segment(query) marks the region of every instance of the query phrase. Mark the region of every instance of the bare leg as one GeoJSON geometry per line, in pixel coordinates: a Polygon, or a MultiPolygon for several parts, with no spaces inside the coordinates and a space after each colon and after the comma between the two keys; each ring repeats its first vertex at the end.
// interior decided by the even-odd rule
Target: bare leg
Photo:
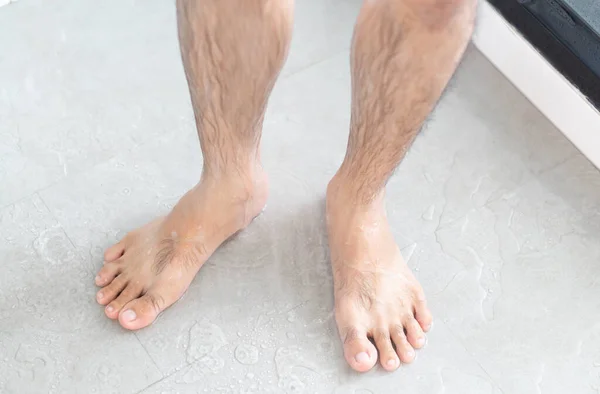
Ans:
{"type": "Polygon", "coordinates": [[[352,82],[353,86],[351,131],[345,160],[328,188],[327,203],[328,227],[335,286],[336,318],[347,361],[356,371],[366,371],[373,367],[378,358],[385,369],[394,370],[403,362],[411,362],[415,356],[414,349],[424,346],[425,334],[433,322],[421,287],[403,260],[389,228],[384,207],[385,184],[409,147],[452,75],[465,49],[472,31],[476,0],[366,0],[356,24],[352,48],[352,82]],[[368,339],[374,339],[377,350],[368,339]]]}
{"type": "Polygon", "coordinates": [[[204,159],[204,165],[200,182],[182,198],[168,215],[130,233],[105,252],[105,264],[96,277],[96,284],[103,287],[97,294],[98,303],[106,305],[105,312],[110,319],[118,319],[123,327],[134,330],[147,326],[155,320],[158,314],[181,297],[200,268],[223,241],[249,224],[265,205],[268,192],[267,180],[260,163],[259,145],[263,118],[268,98],[287,53],[292,27],[292,0],[177,0],[177,11],[181,51],[189,87],[204,159]]]}

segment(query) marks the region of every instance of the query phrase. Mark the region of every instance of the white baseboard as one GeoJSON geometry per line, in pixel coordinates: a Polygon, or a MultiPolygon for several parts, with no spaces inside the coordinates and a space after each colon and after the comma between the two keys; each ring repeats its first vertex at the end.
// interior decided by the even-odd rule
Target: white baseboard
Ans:
{"type": "Polygon", "coordinates": [[[562,75],[488,3],[483,1],[480,6],[478,24],[473,40],[477,48],[571,141],[596,167],[600,168],[600,114],[588,100],[562,75]]]}

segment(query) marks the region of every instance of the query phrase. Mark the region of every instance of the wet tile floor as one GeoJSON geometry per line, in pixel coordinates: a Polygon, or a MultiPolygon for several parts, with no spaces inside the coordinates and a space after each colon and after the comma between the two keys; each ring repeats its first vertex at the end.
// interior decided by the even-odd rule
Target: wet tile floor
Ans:
{"type": "Polygon", "coordinates": [[[348,44],[359,3],[355,0],[298,0],[296,30],[290,58],[274,92],[264,130],[263,156],[272,184],[269,206],[250,228],[220,249],[207,263],[183,299],[148,328],[132,334],[106,318],[94,299],[93,275],[101,264],[102,250],[130,230],[167,211],[199,177],[201,161],[177,45],[173,1],[22,0],[0,8],[0,393],[469,393],[600,393],[600,173],[472,47],[447,93],[389,185],[387,202],[390,220],[405,257],[424,286],[436,319],[427,347],[419,352],[417,361],[390,374],[377,369],[365,375],[353,374],[344,364],[332,314],[332,288],[323,219],[323,198],[326,184],[344,155],[349,118],[348,44]]]}

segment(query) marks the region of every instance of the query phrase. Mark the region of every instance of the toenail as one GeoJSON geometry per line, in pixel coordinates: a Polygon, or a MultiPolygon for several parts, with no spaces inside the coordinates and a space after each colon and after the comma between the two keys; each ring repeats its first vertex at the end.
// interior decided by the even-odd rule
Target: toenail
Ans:
{"type": "Polygon", "coordinates": [[[136,319],[136,315],[134,311],[130,310],[128,310],[123,313],[123,320],[127,322],[130,322],[136,319]]]}
{"type": "Polygon", "coordinates": [[[409,359],[410,358],[414,357],[415,353],[414,350],[410,349],[412,350],[408,350],[406,353],[406,355],[409,359]]]}
{"type": "Polygon", "coordinates": [[[102,299],[104,296],[102,292],[100,292],[97,294],[97,298],[99,299],[102,299]]]}
{"type": "Polygon", "coordinates": [[[423,337],[421,337],[417,339],[417,343],[419,346],[423,346],[425,343],[425,338],[423,337]]]}
{"type": "Polygon", "coordinates": [[[396,360],[392,359],[391,359],[387,361],[387,366],[391,368],[391,367],[395,367],[396,365],[396,360]]]}
{"type": "Polygon", "coordinates": [[[368,354],[365,352],[360,352],[362,353],[358,353],[355,357],[356,362],[360,363],[360,364],[368,362],[370,358],[368,354]]]}
{"type": "Polygon", "coordinates": [[[96,282],[98,282],[102,279],[101,278],[100,276],[96,276],[95,279],[96,282]]]}
{"type": "Polygon", "coordinates": [[[108,306],[107,305],[106,310],[108,313],[113,312],[114,308],[112,306],[108,306]]]}

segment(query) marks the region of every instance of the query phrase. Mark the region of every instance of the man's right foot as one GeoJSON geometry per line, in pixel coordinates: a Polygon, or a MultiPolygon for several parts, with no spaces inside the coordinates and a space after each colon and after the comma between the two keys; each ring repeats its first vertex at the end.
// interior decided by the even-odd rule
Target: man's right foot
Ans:
{"type": "Polygon", "coordinates": [[[158,314],[178,300],[185,292],[198,271],[216,249],[228,238],[248,225],[265,208],[268,192],[267,175],[260,169],[253,172],[259,175],[243,177],[238,175],[215,177],[205,176],[200,183],[186,194],[181,199],[169,214],[127,234],[122,240],[108,249],[104,254],[105,263],[96,276],[95,283],[103,288],[97,293],[97,302],[106,306],[105,313],[110,319],[117,319],[125,329],[136,330],[145,327],[154,321],[158,314]]]}

